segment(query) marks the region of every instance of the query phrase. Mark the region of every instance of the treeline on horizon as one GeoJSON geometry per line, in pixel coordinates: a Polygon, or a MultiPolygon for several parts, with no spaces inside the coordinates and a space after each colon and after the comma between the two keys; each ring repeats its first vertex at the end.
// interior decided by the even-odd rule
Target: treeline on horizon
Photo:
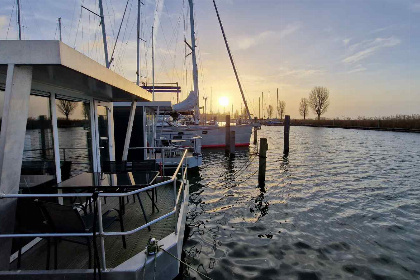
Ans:
{"type": "Polygon", "coordinates": [[[350,127],[359,128],[366,128],[389,129],[401,129],[416,130],[420,130],[420,114],[404,115],[400,115],[381,117],[366,117],[360,116],[354,119],[350,118],[331,118],[333,119],[321,118],[320,120],[314,119],[291,119],[291,125],[299,125],[322,126],[335,127],[352,128],[350,127]]]}

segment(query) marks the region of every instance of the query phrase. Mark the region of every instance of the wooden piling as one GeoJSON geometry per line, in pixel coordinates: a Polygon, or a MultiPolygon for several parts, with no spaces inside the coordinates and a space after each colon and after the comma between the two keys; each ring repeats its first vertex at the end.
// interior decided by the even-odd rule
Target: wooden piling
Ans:
{"type": "Polygon", "coordinates": [[[257,117],[254,117],[254,145],[256,145],[258,140],[257,137],[257,127],[256,125],[257,121],[257,117]]]}
{"type": "Polygon", "coordinates": [[[225,151],[228,152],[229,152],[230,148],[230,115],[226,115],[226,123],[225,128],[226,132],[225,141],[225,151]]]}
{"type": "Polygon", "coordinates": [[[290,117],[289,115],[285,115],[284,124],[284,152],[283,152],[285,156],[287,156],[289,152],[289,141],[290,123],[290,117]]]}
{"type": "Polygon", "coordinates": [[[235,153],[235,140],[236,142],[235,135],[235,131],[232,130],[230,133],[230,157],[234,157],[235,153]]]}
{"type": "Polygon", "coordinates": [[[266,165],[266,154],[268,147],[267,139],[265,138],[261,138],[260,141],[259,161],[259,170],[258,179],[259,185],[263,185],[265,183],[266,165]]]}

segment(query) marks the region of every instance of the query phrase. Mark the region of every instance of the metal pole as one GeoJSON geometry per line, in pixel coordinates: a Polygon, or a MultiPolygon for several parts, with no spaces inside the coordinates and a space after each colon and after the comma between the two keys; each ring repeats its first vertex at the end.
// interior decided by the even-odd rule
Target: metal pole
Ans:
{"type": "Polygon", "coordinates": [[[259,96],[259,109],[258,113],[259,111],[258,118],[261,119],[261,113],[260,115],[261,109],[261,99],[259,96]]]}
{"type": "Polygon", "coordinates": [[[62,36],[61,21],[61,17],[58,18],[59,30],[59,40],[62,41],[62,36]]]}
{"type": "MultiPolygon", "coordinates": [[[[277,89],[277,99],[276,106],[279,106],[278,90],[278,87],[277,89]]],[[[278,118],[278,110],[276,110],[276,118],[278,118]]]]}
{"type": "MultiPolygon", "coordinates": [[[[106,270],[106,261],[105,250],[103,225],[102,217],[102,213],[101,198],[99,197],[97,198],[98,216],[98,223],[99,227],[100,243],[101,250],[102,268],[104,270],[106,270]]],[[[94,225],[94,230],[97,230],[95,229],[96,225],[94,225]]]]}
{"type": "Polygon", "coordinates": [[[136,83],[139,87],[140,81],[140,34],[141,28],[140,24],[141,6],[141,0],[138,0],[138,6],[137,25],[137,70],[136,75],[137,73],[137,79],[136,83]]]}
{"type": "Polygon", "coordinates": [[[263,120],[265,118],[264,107],[264,95],[262,91],[262,96],[261,101],[262,105],[261,103],[261,108],[263,115],[263,120]]]}
{"type": "Polygon", "coordinates": [[[242,97],[244,104],[246,108],[249,120],[251,120],[251,115],[245,97],[239,78],[234,62],[233,57],[230,50],[226,36],[217,7],[215,1],[216,0],[213,0],[213,2],[217,16],[221,29],[222,33],[225,43],[229,56],[235,75],[237,81],[242,97]]]}
{"type": "Polygon", "coordinates": [[[127,161],[128,156],[128,152],[130,144],[131,137],[133,124],[134,122],[136,107],[136,101],[133,101],[131,107],[127,128],[124,146],[123,152],[122,161],[127,161]]]}
{"type": "Polygon", "coordinates": [[[191,41],[192,58],[193,74],[193,79],[194,91],[197,97],[197,103],[195,107],[195,116],[196,120],[194,120],[198,123],[200,118],[199,103],[199,99],[198,78],[198,70],[196,56],[196,51],[195,30],[194,17],[193,4],[193,0],[189,0],[190,11],[191,41]]]}
{"type": "Polygon", "coordinates": [[[21,1],[17,0],[17,6],[18,22],[18,36],[19,40],[23,39],[21,37],[22,32],[21,31],[21,15],[20,6],[20,2],[21,1]]]}
{"type": "Polygon", "coordinates": [[[104,17],[102,0],[99,0],[99,7],[101,20],[102,32],[103,41],[105,58],[105,63],[107,68],[111,67],[110,66],[109,60],[108,57],[108,50],[107,46],[106,33],[104,17]]]}
{"type": "Polygon", "coordinates": [[[154,58],[154,28],[152,25],[152,82],[153,86],[152,91],[152,99],[154,102],[155,98],[155,75],[154,58]]]}

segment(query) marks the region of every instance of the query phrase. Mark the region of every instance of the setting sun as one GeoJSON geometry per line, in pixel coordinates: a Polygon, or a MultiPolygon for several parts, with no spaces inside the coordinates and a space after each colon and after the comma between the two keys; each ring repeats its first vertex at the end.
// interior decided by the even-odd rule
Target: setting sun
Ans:
{"type": "Polygon", "coordinates": [[[225,96],[223,96],[219,98],[219,104],[224,107],[227,107],[225,106],[229,105],[229,99],[225,96]]]}

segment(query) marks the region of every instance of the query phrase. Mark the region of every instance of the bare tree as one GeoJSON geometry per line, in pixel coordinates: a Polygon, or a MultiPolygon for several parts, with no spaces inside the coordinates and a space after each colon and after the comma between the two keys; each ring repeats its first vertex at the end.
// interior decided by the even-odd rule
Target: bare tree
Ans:
{"type": "Polygon", "coordinates": [[[60,112],[66,116],[66,120],[68,120],[70,115],[71,115],[76,108],[78,104],[78,103],[72,101],[64,100],[58,100],[58,102],[57,106],[60,112]]]}
{"type": "Polygon", "coordinates": [[[86,121],[89,117],[90,111],[90,104],[85,102],[82,103],[83,107],[83,114],[86,121]]]}
{"type": "Polygon", "coordinates": [[[279,101],[277,105],[277,108],[278,114],[280,117],[280,119],[283,119],[283,116],[285,113],[286,104],[285,101],[279,101]]]}
{"type": "Polygon", "coordinates": [[[268,119],[269,118],[270,120],[273,113],[273,106],[271,105],[270,104],[267,108],[268,119]]]}
{"type": "Polygon", "coordinates": [[[309,107],[308,100],[306,98],[302,98],[300,102],[299,111],[300,115],[303,116],[303,117],[305,121],[307,114],[308,116],[309,111],[309,107]]]}
{"type": "Polygon", "coordinates": [[[318,116],[318,120],[320,120],[320,116],[326,112],[329,106],[329,91],[327,88],[323,87],[314,87],[309,96],[309,105],[317,115],[318,116]]]}

